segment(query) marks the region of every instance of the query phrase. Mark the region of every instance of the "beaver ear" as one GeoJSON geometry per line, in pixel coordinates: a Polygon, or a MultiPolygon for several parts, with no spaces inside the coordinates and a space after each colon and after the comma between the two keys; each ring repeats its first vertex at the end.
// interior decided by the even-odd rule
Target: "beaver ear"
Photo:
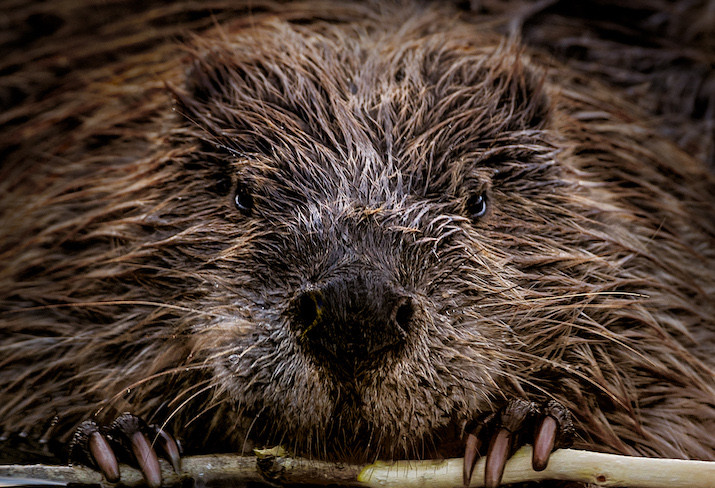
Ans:
{"type": "Polygon", "coordinates": [[[461,115],[477,121],[479,125],[470,127],[473,136],[487,137],[492,134],[480,134],[480,126],[500,132],[538,129],[544,126],[550,112],[550,102],[544,87],[545,75],[535,70],[519,45],[512,41],[487,55],[479,50],[459,49],[441,51],[425,64],[423,74],[426,84],[434,88],[436,105],[431,113],[442,120],[461,115]]]}
{"type": "Polygon", "coordinates": [[[259,153],[271,156],[276,147],[291,147],[290,134],[309,134],[315,122],[310,116],[310,107],[305,107],[305,100],[316,100],[322,96],[316,84],[307,79],[296,80],[294,70],[287,69],[278,62],[272,62],[269,56],[260,60],[242,58],[233,50],[215,48],[195,58],[187,75],[184,90],[175,90],[175,97],[185,117],[210,135],[214,143],[219,142],[224,148],[243,154],[259,153]]]}
{"type": "Polygon", "coordinates": [[[496,103],[502,113],[509,114],[508,129],[514,130],[527,129],[538,129],[544,126],[550,114],[550,101],[545,90],[545,74],[536,72],[522,53],[517,51],[508,56],[498,59],[498,63],[490,70],[488,78],[493,87],[497,99],[496,103]]]}

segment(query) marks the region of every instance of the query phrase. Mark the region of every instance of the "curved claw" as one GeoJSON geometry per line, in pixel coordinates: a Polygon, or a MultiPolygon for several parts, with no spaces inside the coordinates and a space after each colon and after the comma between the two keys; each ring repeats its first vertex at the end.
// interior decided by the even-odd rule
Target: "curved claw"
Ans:
{"type": "Polygon", "coordinates": [[[125,413],[116,418],[110,427],[108,433],[112,441],[120,445],[125,453],[131,455],[130,463],[136,462],[143,474],[147,485],[151,488],[157,488],[161,486],[162,480],[161,470],[156,452],[148,440],[147,434],[150,430],[143,420],[129,413],[125,413]]]}
{"type": "Polygon", "coordinates": [[[492,439],[488,450],[485,468],[485,487],[490,488],[495,488],[500,485],[505,465],[511,451],[512,437],[512,432],[502,427],[492,439]]]}
{"type": "Polygon", "coordinates": [[[479,448],[481,443],[478,437],[473,434],[468,434],[467,437],[464,457],[463,472],[463,483],[465,487],[469,486],[477,459],[479,448]]]}
{"type": "Polygon", "coordinates": [[[117,483],[120,479],[120,475],[118,462],[114,453],[108,442],[99,431],[94,431],[89,435],[88,442],[88,449],[91,456],[108,482],[113,483],[117,483]]]}
{"type": "Polygon", "coordinates": [[[171,436],[158,426],[153,426],[156,432],[157,437],[155,439],[159,441],[159,445],[166,457],[171,463],[174,470],[178,475],[181,471],[181,456],[179,446],[172,436],[171,436]]]}
{"type": "Polygon", "coordinates": [[[131,443],[132,450],[148,485],[151,488],[160,488],[162,481],[161,470],[156,453],[150,444],[145,434],[139,431],[131,434],[129,439],[131,443]]]}
{"type": "Polygon", "coordinates": [[[70,462],[84,464],[91,467],[99,469],[107,481],[114,484],[120,480],[120,473],[117,459],[114,449],[110,443],[110,439],[107,438],[95,421],[91,420],[86,420],[77,427],[69,447],[69,454],[70,462]]]}
{"type": "Polygon", "coordinates": [[[558,430],[557,420],[549,415],[545,416],[537,429],[533,447],[532,466],[535,471],[543,471],[547,466],[550,455],[553,450],[558,430]]]}
{"type": "Polygon", "coordinates": [[[117,417],[109,427],[100,427],[92,420],[83,421],[78,427],[70,444],[70,460],[99,469],[109,483],[118,483],[121,478],[117,460],[137,466],[141,471],[149,488],[159,488],[162,483],[161,467],[153,443],[157,442],[157,447],[169,460],[177,474],[181,472],[181,453],[177,440],[157,426],[150,427],[140,418],[128,412],[117,417]],[[149,437],[153,437],[150,444],[149,437]]]}
{"type": "Polygon", "coordinates": [[[465,486],[469,485],[478,456],[482,453],[482,440],[491,439],[487,451],[484,478],[484,486],[492,488],[500,485],[507,462],[516,449],[525,443],[533,442],[532,468],[537,472],[546,469],[552,450],[571,445],[575,434],[570,412],[559,401],[551,400],[540,406],[533,402],[514,398],[498,411],[476,421],[478,429],[466,429],[469,433],[466,438],[463,471],[463,481],[465,486]]]}

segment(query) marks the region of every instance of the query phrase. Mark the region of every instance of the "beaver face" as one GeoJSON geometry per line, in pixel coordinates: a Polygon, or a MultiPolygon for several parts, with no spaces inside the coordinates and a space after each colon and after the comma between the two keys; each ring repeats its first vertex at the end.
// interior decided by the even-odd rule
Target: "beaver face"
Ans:
{"type": "Polygon", "coordinates": [[[531,358],[518,337],[534,321],[528,296],[552,295],[546,284],[535,281],[519,262],[543,255],[540,242],[554,234],[555,216],[546,217],[547,210],[561,204],[563,187],[547,132],[548,102],[537,77],[513,49],[470,45],[457,37],[446,46],[430,36],[416,47],[392,54],[388,48],[404,40],[388,34],[369,45],[357,32],[308,37],[279,24],[254,35],[267,41],[254,53],[250,39],[212,45],[194,63],[185,89],[176,90],[180,108],[192,122],[194,135],[220,151],[234,190],[224,201],[232,213],[218,231],[230,230],[240,244],[223,251],[212,263],[231,284],[231,294],[218,285],[215,300],[231,303],[231,314],[197,328],[201,348],[214,351],[215,381],[244,409],[271,420],[272,428],[292,439],[329,439],[337,436],[342,445],[372,442],[390,456],[403,455],[420,439],[483,411],[504,398],[498,388],[531,358]]]}

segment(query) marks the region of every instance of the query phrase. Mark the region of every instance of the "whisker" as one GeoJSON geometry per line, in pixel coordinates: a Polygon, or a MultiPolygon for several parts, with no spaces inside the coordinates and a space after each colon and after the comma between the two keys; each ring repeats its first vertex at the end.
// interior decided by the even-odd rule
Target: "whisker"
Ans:
{"type": "MultiPolygon", "coordinates": [[[[591,385],[606,395],[615,403],[625,410],[629,410],[631,406],[626,404],[603,386],[592,378],[577,369],[565,364],[552,360],[521,351],[514,351],[514,353],[522,356],[522,357],[545,362],[551,366],[565,371],[569,374],[575,375],[582,380],[591,385]]],[[[554,398],[550,393],[548,396],[552,396],[554,398]]],[[[531,386],[535,386],[532,383],[531,386]]]]}
{"type": "Polygon", "coordinates": [[[203,387],[205,385],[209,384],[214,380],[210,379],[207,379],[190,386],[183,391],[176,397],[171,400],[166,406],[171,406],[175,404],[181,400],[182,396],[184,396],[193,390],[197,388],[203,387]]]}
{"type": "Polygon", "coordinates": [[[192,365],[188,366],[181,366],[173,368],[169,370],[159,372],[146,377],[131,384],[124,388],[119,392],[109,399],[110,403],[115,401],[122,397],[127,390],[134,389],[152,380],[165,376],[177,374],[190,370],[199,370],[207,368],[207,365],[192,365]]]}
{"type": "Polygon", "coordinates": [[[601,291],[597,292],[589,292],[579,293],[549,297],[527,298],[522,301],[529,303],[532,302],[537,302],[551,300],[561,300],[573,298],[578,298],[602,296],[621,296],[639,298],[650,298],[650,296],[645,294],[630,292],[608,291],[601,291]]]}
{"type": "Polygon", "coordinates": [[[249,438],[250,440],[250,435],[252,431],[255,426],[257,421],[260,416],[264,411],[266,407],[262,407],[260,411],[255,415],[251,423],[244,436],[244,441],[243,443],[241,452],[245,452],[246,450],[246,443],[247,445],[249,438]]]}
{"type": "MultiPolygon", "coordinates": [[[[512,306],[516,304],[526,304],[547,301],[558,301],[576,298],[592,298],[600,296],[618,296],[636,298],[650,298],[650,296],[645,294],[629,292],[607,291],[601,291],[597,292],[587,292],[556,296],[516,299],[508,299],[493,302],[479,303],[479,308],[490,307],[495,307],[508,305],[512,306]]],[[[587,306],[591,308],[612,308],[613,304],[585,303],[579,303],[563,305],[559,303],[558,307],[562,310],[567,307],[587,306]]],[[[502,293],[502,291],[491,293],[495,295],[502,293]]],[[[634,304],[640,302],[628,302],[628,304],[634,304]]]]}
{"type": "Polygon", "coordinates": [[[229,402],[228,398],[217,401],[213,400],[195,415],[188,420],[186,424],[187,427],[191,425],[192,423],[196,421],[202,416],[207,413],[211,410],[218,407],[223,404],[229,402]]]}
{"type": "Polygon", "coordinates": [[[102,301],[80,302],[57,304],[51,304],[33,307],[20,308],[2,311],[3,314],[54,309],[80,307],[120,305],[138,305],[153,306],[159,308],[164,308],[201,315],[219,318],[225,316],[199,309],[158,302],[139,300],[110,300],[108,301],[102,301]]]}
{"type": "MultiPolygon", "coordinates": [[[[213,383],[209,383],[209,381],[206,381],[207,385],[203,388],[196,392],[175,408],[162,424],[160,428],[164,430],[172,418],[177,415],[179,411],[195,398],[200,395],[208,391],[214,387],[213,383]]],[[[155,443],[159,436],[158,437],[158,433],[153,440],[152,445],[155,443]]]]}

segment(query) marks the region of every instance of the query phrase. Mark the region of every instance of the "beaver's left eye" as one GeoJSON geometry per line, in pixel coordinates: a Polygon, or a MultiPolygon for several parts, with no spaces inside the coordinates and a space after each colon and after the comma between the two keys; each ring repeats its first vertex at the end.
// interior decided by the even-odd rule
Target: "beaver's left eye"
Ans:
{"type": "Polygon", "coordinates": [[[486,214],[487,210],[487,202],[485,194],[480,193],[478,194],[474,194],[470,196],[466,203],[466,210],[469,215],[471,219],[475,220],[480,218],[486,214]]]}
{"type": "Polygon", "coordinates": [[[236,187],[234,195],[234,203],[237,209],[241,211],[245,215],[249,216],[251,214],[254,204],[253,197],[248,189],[245,184],[239,182],[236,187]]]}

